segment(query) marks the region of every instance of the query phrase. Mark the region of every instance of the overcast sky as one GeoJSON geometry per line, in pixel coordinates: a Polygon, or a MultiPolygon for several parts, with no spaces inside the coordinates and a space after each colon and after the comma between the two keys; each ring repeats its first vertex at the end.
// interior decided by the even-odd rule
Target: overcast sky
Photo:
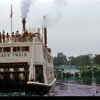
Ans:
{"type": "MultiPolygon", "coordinates": [[[[52,55],[55,56],[56,56],[58,52],[62,52],[67,56],[76,56],[86,54],[91,54],[89,53],[95,54],[99,54],[100,52],[100,8],[100,0],[67,0],[67,3],[65,4],[58,4],[58,5],[51,0],[36,0],[36,2],[32,2],[29,9],[30,9],[27,16],[27,28],[40,27],[41,27],[41,23],[42,17],[43,15],[47,15],[49,20],[48,23],[47,28],[48,26],[48,48],[49,46],[52,50],[52,55]]],[[[13,31],[16,32],[16,30],[20,30],[18,31],[22,32],[22,27],[21,20],[22,22],[21,13],[21,5],[20,0],[0,0],[0,31],[2,32],[3,28],[6,32],[10,32],[10,16],[11,9],[10,7],[12,3],[13,7],[13,31]]]]}

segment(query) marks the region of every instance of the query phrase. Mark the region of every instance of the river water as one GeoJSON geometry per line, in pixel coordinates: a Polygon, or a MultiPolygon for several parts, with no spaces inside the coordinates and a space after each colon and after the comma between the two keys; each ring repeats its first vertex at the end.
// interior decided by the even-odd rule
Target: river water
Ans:
{"type": "Polygon", "coordinates": [[[91,80],[89,76],[88,78],[83,78],[85,79],[79,78],[74,79],[76,78],[74,78],[57,80],[56,84],[55,91],[54,91],[49,95],[52,96],[100,96],[100,84],[95,80],[97,79],[92,78],[91,80]]]}
{"type": "Polygon", "coordinates": [[[24,91],[22,92],[14,92],[4,93],[0,93],[0,96],[4,97],[8,97],[11,96],[9,97],[18,96],[16,97],[21,96],[28,97],[32,96],[30,97],[39,96],[100,96],[100,78],[82,77],[84,78],[79,77],[75,78],[76,77],[70,77],[68,78],[58,78],[55,85],[55,89],[54,87],[53,90],[51,93],[44,95],[40,95],[32,93],[26,95],[24,91]]]}

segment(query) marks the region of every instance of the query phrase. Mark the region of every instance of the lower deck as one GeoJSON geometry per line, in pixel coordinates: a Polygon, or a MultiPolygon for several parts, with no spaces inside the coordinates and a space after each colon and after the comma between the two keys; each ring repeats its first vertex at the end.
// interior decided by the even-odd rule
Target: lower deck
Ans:
{"type": "Polygon", "coordinates": [[[3,86],[1,87],[6,86],[12,86],[17,85],[15,86],[24,84],[28,81],[29,67],[28,63],[5,63],[7,64],[3,63],[1,64],[0,62],[0,87],[3,86]]]}
{"type": "Polygon", "coordinates": [[[32,91],[31,90],[33,91],[38,90],[35,92],[44,91],[42,92],[46,92],[53,86],[45,86],[45,81],[44,70],[43,65],[35,65],[34,68],[34,72],[33,70],[34,76],[34,78],[35,79],[31,80],[30,81],[38,83],[44,84],[44,86],[36,84],[35,85],[27,84],[28,80],[29,82],[30,65],[27,64],[29,63],[24,62],[22,63],[0,63],[0,92],[5,91],[3,92],[15,91],[28,90],[32,91]]]}
{"type": "MultiPolygon", "coordinates": [[[[26,84],[26,83],[29,79],[29,69],[30,65],[27,65],[29,64],[24,62],[22,63],[0,63],[0,86],[5,85],[7,85],[14,84],[12,85],[17,84],[23,84],[21,83],[25,84],[26,84]]],[[[43,70],[43,65],[36,65],[35,68],[35,72],[34,70],[35,74],[34,75],[34,79],[32,81],[36,82],[45,83],[44,75],[43,70]]]]}

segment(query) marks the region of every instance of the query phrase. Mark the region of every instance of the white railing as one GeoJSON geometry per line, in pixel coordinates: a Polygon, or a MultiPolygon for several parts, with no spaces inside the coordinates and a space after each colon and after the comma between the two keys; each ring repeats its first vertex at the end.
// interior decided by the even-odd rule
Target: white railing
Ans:
{"type": "Polygon", "coordinates": [[[7,36],[5,39],[1,38],[0,43],[8,43],[21,42],[33,42],[34,38],[36,42],[38,41],[42,42],[43,40],[41,36],[37,34],[29,34],[26,36],[24,36],[20,34],[21,35],[15,36],[17,35],[11,36],[10,35],[8,39],[7,36]]]}
{"type": "Polygon", "coordinates": [[[4,52],[2,53],[1,51],[0,56],[0,58],[10,57],[8,58],[13,57],[25,57],[29,56],[29,52],[10,52],[6,53],[4,52]]]}

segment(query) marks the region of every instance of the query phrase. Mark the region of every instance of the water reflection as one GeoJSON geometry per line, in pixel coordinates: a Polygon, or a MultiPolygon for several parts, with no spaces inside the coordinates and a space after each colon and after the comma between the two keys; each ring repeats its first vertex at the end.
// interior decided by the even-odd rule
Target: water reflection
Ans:
{"type": "MultiPolygon", "coordinates": [[[[62,96],[60,95],[65,96],[90,96],[99,95],[100,97],[100,84],[99,86],[100,82],[100,78],[99,76],[93,77],[85,76],[87,77],[82,77],[78,76],[80,77],[70,76],[72,77],[57,77],[56,85],[54,89],[56,90],[48,95],[48,94],[44,95],[46,96],[50,96],[49,95],[52,96],[62,96]],[[95,81],[95,85],[91,85],[94,83],[95,81]]],[[[2,94],[1,92],[0,96],[26,96],[24,97],[33,96],[40,96],[43,94],[39,95],[41,94],[29,93],[26,95],[24,91],[23,92],[13,93],[9,92],[8,94],[2,94]]]]}
{"type": "Polygon", "coordinates": [[[88,76],[81,77],[77,77],[73,76],[75,77],[59,77],[57,78],[57,82],[62,82],[63,83],[64,82],[69,83],[73,83],[83,85],[92,85],[95,81],[96,84],[100,84],[100,77],[98,76],[94,77],[88,76]]]}
{"type": "Polygon", "coordinates": [[[100,76],[96,76],[95,79],[96,84],[100,84],[100,76]]]}
{"type": "Polygon", "coordinates": [[[82,84],[86,85],[84,84],[88,85],[92,85],[93,79],[94,78],[88,76],[86,77],[81,77],[82,83],[82,84]]]}

